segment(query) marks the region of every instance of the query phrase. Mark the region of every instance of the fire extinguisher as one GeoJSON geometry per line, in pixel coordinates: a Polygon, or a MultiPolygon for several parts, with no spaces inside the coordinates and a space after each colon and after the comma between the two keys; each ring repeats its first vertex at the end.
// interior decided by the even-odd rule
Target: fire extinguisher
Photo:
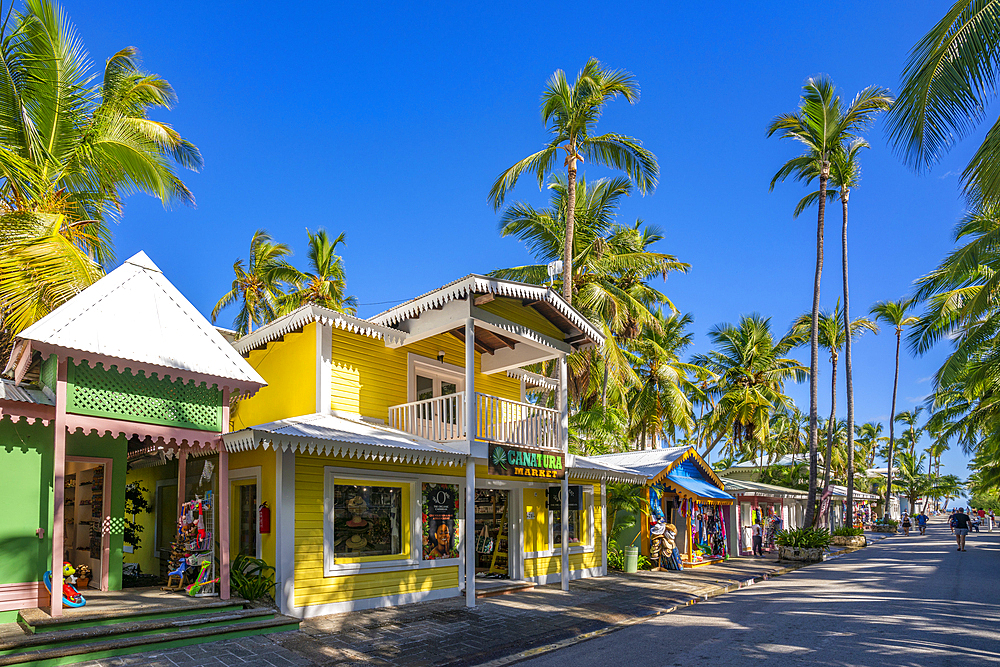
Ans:
{"type": "Polygon", "coordinates": [[[270,510],[266,501],[259,506],[259,534],[269,534],[271,531],[271,521],[270,510]]]}

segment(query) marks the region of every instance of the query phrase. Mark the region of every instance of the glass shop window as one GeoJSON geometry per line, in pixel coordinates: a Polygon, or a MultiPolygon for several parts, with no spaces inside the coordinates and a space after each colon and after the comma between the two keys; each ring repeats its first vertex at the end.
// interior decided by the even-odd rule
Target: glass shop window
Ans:
{"type": "Polygon", "coordinates": [[[333,494],[334,554],[337,559],[349,559],[400,555],[404,553],[407,538],[404,534],[405,519],[403,510],[404,502],[404,485],[355,483],[351,484],[335,484],[333,494]]]}
{"type": "MultiPolygon", "coordinates": [[[[590,539],[586,524],[592,495],[581,486],[570,485],[569,513],[569,542],[570,546],[586,545],[590,539]]],[[[559,547],[562,543],[561,512],[560,487],[550,487],[549,494],[549,502],[552,530],[552,544],[559,547]]]]}

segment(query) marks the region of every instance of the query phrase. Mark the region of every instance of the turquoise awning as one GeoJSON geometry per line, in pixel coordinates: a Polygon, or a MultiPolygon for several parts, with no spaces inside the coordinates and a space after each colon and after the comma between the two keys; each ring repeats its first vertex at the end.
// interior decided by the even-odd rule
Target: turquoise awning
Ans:
{"type": "Polygon", "coordinates": [[[666,485],[673,485],[681,488],[697,498],[709,500],[734,502],[734,498],[712,483],[691,459],[682,462],[663,478],[666,485]]]}

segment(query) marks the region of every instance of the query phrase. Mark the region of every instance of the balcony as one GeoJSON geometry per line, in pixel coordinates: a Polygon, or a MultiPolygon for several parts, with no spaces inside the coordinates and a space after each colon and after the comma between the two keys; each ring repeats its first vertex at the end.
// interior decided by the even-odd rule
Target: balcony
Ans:
{"type": "MultiPolygon", "coordinates": [[[[476,438],[482,440],[562,451],[559,410],[514,401],[476,392],[476,438]]],[[[460,392],[453,394],[389,407],[389,426],[407,433],[439,442],[458,441],[465,440],[467,436],[466,421],[466,392],[460,392]]]]}

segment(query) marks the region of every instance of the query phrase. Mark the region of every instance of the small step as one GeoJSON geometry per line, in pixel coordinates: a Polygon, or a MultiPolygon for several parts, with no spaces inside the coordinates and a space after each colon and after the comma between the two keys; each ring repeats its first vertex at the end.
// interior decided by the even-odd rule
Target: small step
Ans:
{"type": "Polygon", "coordinates": [[[507,594],[520,591],[530,590],[537,586],[534,582],[519,580],[493,580],[486,582],[476,581],[476,599],[507,594]]]}
{"type": "Polygon", "coordinates": [[[136,636],[198,626],[240,623],[245,621],[272,618],[277,614],[276,610],[268,608],[242,609],[234,611],[210,612],[198,615],[146,620],[135,620],[124,618],[115,623],[83,628],[71,628],[34,634],[26,634],[21,637],[0,641],[0,656],[40,648],[55,648],[69,644],[98,640],[115,636],[136,636]]]}
{"type": "Polygon", "coordinates": [[[245,601],[238,598],[223,600],[216,598],[191,599],[180,596],[169,596],[160,601],[127,607],[123,606],[87,607],[65,611],[61,617],[52,617],[46,611],[34,608],[20,610],[17,621],[28,633],[40,633],[93,627],[116,623],[124,617],[131,621],[147,620],[193,616],[211,612],[236,611],[244,609],[245,601]]]}
{"type": "Polygon", "coordinates": [[[0,666],[30,664],[36,667],[44,667],[103,659],[151,650],[167,650],[198,644],[278,632],[297,630],[300,620],[275,614],[272,618],[252,619],[227,625],[199,625],[179,627],[147,635],[111,636],[99,641],[89,641],[58,647],[44,648],[0,656],[0,666]]]}

